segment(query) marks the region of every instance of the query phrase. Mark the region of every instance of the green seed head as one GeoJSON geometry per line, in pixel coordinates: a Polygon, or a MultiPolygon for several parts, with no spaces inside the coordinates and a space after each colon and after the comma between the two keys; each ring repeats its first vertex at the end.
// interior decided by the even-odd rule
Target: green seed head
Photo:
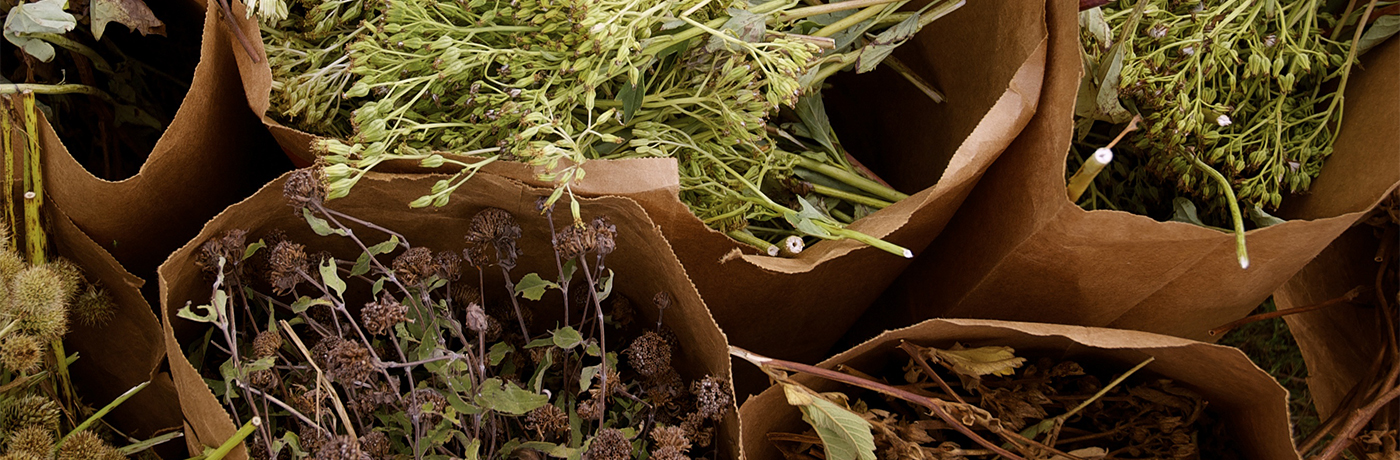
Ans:
{"type": "MultiPolygon", "coordinates": [[[[57,430],[60,414],[60,410],[57,404],[42,395],[29,395],[7,402],[0,410],[0,431],[8,431],[21,430],[25,427],[33,427],[43,429],[51,433],[57,430]]],[[[13,451],[15,438],[11,438],[11,450],[13,451]]],[[[47,453],[48,449],[46,447],[42,452],[47,453]]],[[[48,444],[52,445],[52,439],[48,444]]]]}
{"type": "Polygon", "coordinates": [[[104,460],[122,458],[116,450],[98,435],[89,430],[85,430],[75,433],[71,433],[57,453],[56,460],[104,460]]]}
{"type": "Polygon", "coordinates": [[[20,329],[44,340],[56,339],[64,334],[67,328],[66,305],[67,296],[64,276],[45,265],[25,269],[16,276],[11,287],[11,297],[7,305],[9,315],[20,322],[20,329]]]}
{"type": "Polygon", "coordinates": [[[90,284],[74,301],[72,312],[79,322],[87,326],[95,327],[104,325],[114,317],[116,308],[115,302],[104,289],[90,284]]]}
{"type": "Polygon", "coordinates": [[[0,345],[0,367],[15,372],[31,374],[37,371],[42,363],[43,354],[45,350],[44,342],[32,336],[22,333],[10,333],[0,345]]]}
{"type": "Polygon", "coordinates": [[[49,452],[52,448],[55,441],[52,429],[35,425],[21,427],[11,435],[8,443],[9,453],[33,456],[39,458],[47,458],[49,452]]]}

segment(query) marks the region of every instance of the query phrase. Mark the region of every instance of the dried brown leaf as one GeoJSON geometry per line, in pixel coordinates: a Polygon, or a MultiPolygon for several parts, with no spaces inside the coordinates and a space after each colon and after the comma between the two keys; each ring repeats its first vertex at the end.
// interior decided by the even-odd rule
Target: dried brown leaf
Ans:
{"type": "Polygon", "coordinates": [[[146,4],[141,0],[92,0],[91,7],[91,27],[95,38],[100,39],[108,22],[117,22],[125,25],[132,30],[137,31],[143,35],[165,35],[164,23],[158,19],[146,4]]]}
{"type": "Polygon", "coordinates": [[[955,345],[953,349],[945,350],[934,348],[923,348],[928,357],[944,365],[958,374],[975,377],[988,375],[1001,376],[1013,375],[1015,370],[1025,363],[1025,358],[1016,357],[1012,348],[1001,346],[994,346],[974,348],[965,348],[955,345]]]}

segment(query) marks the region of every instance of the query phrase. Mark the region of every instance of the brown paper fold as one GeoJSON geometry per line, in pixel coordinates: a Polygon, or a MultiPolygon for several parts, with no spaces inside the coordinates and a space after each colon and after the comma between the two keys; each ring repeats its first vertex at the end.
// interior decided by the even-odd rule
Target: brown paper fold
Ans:
{"type": "MultiPolygon", "coordinates": [[[[289,239],[306,244],[311,251],[327,250],[341,258],[352,258],[360,252],[348,238],[315,236],[301,217],[293,212],[281,194],[285,176],[210,220],[198,236],[172,255],[160,268],[162,309],[166,348],[185,416],[192,454],[198,453],[198,446],[220,445],[235,429],[228,415],[184,356],[184,351],[206,326],[174,317],[173,313],[188,302],[208,302],[211,283],[193,263],[200,247],[206,241],[233,229],[249,230],[250,243],[273,229],[284,230],[289,239]]],[[[404,235],[414,246],[459,251],[466,246],[463,236],[473,214],[488,206],[503,208],[515,216],[523,230],[519,246],[524,253],[511,275],[516,278],[535,271],[548,279],[557,273],[546,218],[535,210],[536,198],[549,195],[549,189],[534,188],[493,174],[479,173],[444,208],[410,209],[405,205],[446,175],[398,175],[371,173],[361,180],[351,196],[328,203],[331,208],[366,219],[404,235]]],[[[643,322],[655,322],[658,315],[650,301],[657,292],[668,292],[675,302],[664,313],[664,323],[677,334],[682,352],[675,361],[684,378],[697,378],[704,375],[730,376],[727,341],[655,224],[633,200],[620,197],[581,198],[581,210],[586,219],[605,214],[618,227],[617,250],[607,257],[607,267],[616,273],[615,295],[622,295],[633,301],[643,322]]],[[[722,422],[717,440],[721,458],[740,458],[738,418],[733,412],[722,422]]],[[[374,231],[355,227],[360,237],[377,242],[387,237],[374,231]]],[[[487,286],[500,286],[500,275],[487,270],[487,286]]],[[[243,458],[242,448],[235,453],[243,458]]]]}
{"type": "MultiPolygon", "coordinates": [[[[1111,364],[1127,369],[1149,357],[1156,359],[1141,372],[1173,380],[1200,393],[1227,425],[1232,441],[1248,458],[1258,460],[1298,460],[1290,435],[1285,390],[1237,349],[1136,331],[1043,324],[982,320],[940,319],[886,332],[873,339],[822,362],[819,367],[831,369],[840,364],[866,371],[879,368],[891,360],[908,359],[905,353],[896,349],[902,340],[925,346],[947,347],[957,342],[969,347],[992,346],[1011,346],[1020,357],[1041,354],[1077,360],[1083,364],[1111,364]]],[[[806,429],[800,411],[787,404],[780,387],[773,387],[742,404],[740,415],[743,422],[743,445],[752,460],[783,459],[765,435],[771,432],[801,432],[806,429]]],[[[844,385],[798,373],[794,379],[818,392],[850,390],[844,385]]]]}
{"type": "Polygon", "coordinates": [[[155,269],[165,256],[196,233],[202,223],[221,209],[256,190],[258,186],[291,167],[288,161],[268,148],[274,143],[247,107],[239,81],[238,69],[231,54],[238,45],[221,19],[216,1],[203,4],[179,0],[183,7],[203,12],[192,20],[203,20],[199,59],[190,88],[173,119],[136,176],[112,183],[90,174],[69,153],[47,120],[40,121],[40,144],[44,151],[44,170],[48,199],[64,208],[74,223],[133,273],[154,279],[155,269]]]}
{"type": "MultiPolygon", "coordinates": [[[[946,93],[948,101],[937,105],[892,71],[882,68],[868,75],[843,75],[827,95],[829,116],[850,152],[911,197],[856,222],[851,228],[921,252],[943,228],[975,184],[1037,110],[1047,53],[1042,2],[972,2],[930,26],[895,52],[895,56],[946,93]]],[[[799,257],[790,259],[754,255],[751,250],[702,224],[678,199],[679,180],[673,159],[594,160],[584,164],[588,176],[572,190],[583,196],[619,195],[637,200],[666,235],[719,322],[736,344],[778,357],[813,360],[820,358],[909,261],[852,241],[824,241],[807,248],[799,257]]],[[[309,165],[312,136],[277,124],[267,115],[271,78],[269,67],[237,55],[248,101],[291,157],[309,165]]],[[[537,180],[538,171],[519,164],[496,161],[484,170],[538,186],[550,186],[537,180]]],[[[761,375],[746,372],[738,382],[741,389],[761,384],[761,375]]],[[[255,30],[250,20],[244,30],[255,30]]]]}
{"type": "Polygon", "coordinates": [[[882,303],[895,308],[872,312],[846,340],[848,344],[883,330],[932,317],[972,317],[1116,327],[1207,340],[1206,331],[1248,313],[1370,208],[1400,179],[1400,40],[1393,39],[1365,56],[1363,70],[1354,70],[1347,91],[1345,118],[1333,154],[1308,195],[1289,197],[1279,215],[1293,220],[1247,233],[1251,267],[1242,270],[1236,261],[1233,235],[1183,223],[1155,221],[1147,217],[1114,211],[1084,211],[1066,199],[1065,170],[1080,70],[1076,12],[1072,2],[1057,2],[1051,10],[1050,64],[1038,113],[999,161],[990,169],[945,231],[884,295],[882,303]]]}

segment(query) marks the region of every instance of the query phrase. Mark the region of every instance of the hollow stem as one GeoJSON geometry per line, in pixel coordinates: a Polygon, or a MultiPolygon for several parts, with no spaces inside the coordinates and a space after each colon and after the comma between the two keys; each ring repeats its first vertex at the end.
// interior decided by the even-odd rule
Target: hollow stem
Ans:
{"type": "Polygon", "coordinates": [[[746,244],[757,249],[761,253],[770,256],[777,256],[779,252],[779,248],[775,245],[759,238],[755,236],[747,230],[738,230],[725,233],[736,241],[746,244]]]}
{"type": "Polygon", "coordinates": [[[228,440],[226,440],[222,445],[206,456],[205,455],[203,460],[221,460],[236,447],[243,444],[243,442],[257,427],[261,426],[261,418],[254,417],[238,429],[228,440]]]}
{"type": "Polygon", "coordinates": [[[1069,201],[1077,203],[1096,177],[1112,160],[1114,155],[1110,148],[1099,148],[1087,159],[1083,163],[1069,180],[1067,189],[1069,201]]]}
{"type": "Polygon", "coordinates": [[[865,234],[860,232],[822,222],[813,221],[815,222],[834,236],[838,238],[852,239],[905,258],[913,258],[913,253],[908,249],[903,247],[865,234]]]}

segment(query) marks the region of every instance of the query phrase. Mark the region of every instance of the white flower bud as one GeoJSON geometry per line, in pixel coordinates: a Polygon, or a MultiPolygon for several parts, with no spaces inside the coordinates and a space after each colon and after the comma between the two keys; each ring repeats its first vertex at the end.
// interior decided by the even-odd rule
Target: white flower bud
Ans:
{"type": "Polygon", "coordinates": [[[1216,122],[1219,126],[1224,127],[1228,126],[1232,124],[1232,120],[1226,115],[1222,114],[1216,118],[1216,122]]]}

